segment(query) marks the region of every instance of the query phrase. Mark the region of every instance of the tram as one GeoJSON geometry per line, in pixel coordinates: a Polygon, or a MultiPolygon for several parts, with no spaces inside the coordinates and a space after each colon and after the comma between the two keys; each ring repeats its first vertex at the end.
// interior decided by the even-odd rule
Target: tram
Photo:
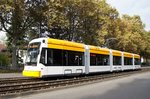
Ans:
{"type": "Polygon", "coordinates": [[[84,75],[92,73],[105,72],[112,72],[117,71],[132,70],[139,69],[141,68],[140,63],[140,55],[131,53],[114,50],[106,48],[102,48],[97,46],[87,45],[79,43],[63,40],[54,39],[50,38],[38,38],[29,42],[26,59],[24,68],[23,72],[23,76],[41,78],[51,76],[58,76],[73,75],[77,75],[84,74],[84,75]]]}

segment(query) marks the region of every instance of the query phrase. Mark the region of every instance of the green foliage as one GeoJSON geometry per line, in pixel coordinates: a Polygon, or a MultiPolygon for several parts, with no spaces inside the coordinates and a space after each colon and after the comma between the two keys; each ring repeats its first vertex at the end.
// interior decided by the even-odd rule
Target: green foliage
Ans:
{"type": "Polygon", "coordinates": [[[150,31],[146,32],[145,32],[143,36],[143,41],[144,39],[143,45],[144,47],[141,51],[141,55],[145,57],[143,58],[146,58],[146,61],[147,63],[149,58],[150,60],[150,31]]]}
{"type": "Polygon", "coordinates": [[[12,63],[14,67],[15,70],[15,66],[16,68],[18,62],[17,61],[17,53],[16,53],[20,46],[18,45],[24,44],[24,39],[26,35],[27,34],[25,34],[27,30],[28,30],[31,25],[33,21],[32,21],[33,19],[30,15],[27,9],[29,8],[25,5],[24,0],[4,0],[6,1],[1,0],[0,3],[0,11],[2,14],[0,17],[3,29],[2,30],[8,33],[7,34],[8,40],[7,38],[8,43],[8,47],[12,53],[12,63]]]}
{"type": "Polygon", "coordinates": [[[58,0],[53,0],[55,1],[50,0],[48,5],[49,9],[50,10],[46,11],[46,15],[48,22],[48,36],[53,38],[66,39],[71,41],[82,42],[88,44],[98,45],[102,45],[103,42],[104,44],[104,36],[108,34],[102,34],[108,32],[106,31],[106,27],[108,30],[107,24],[108,24],[112,23],[108,21],[112,21],[113,22],[118,17],[118,13],[116,10],[116,9],[111,8],[105,1],[105,0],[100,1],[94,0],[62,0],[64,1],[58,0]],[[103,39],[99,39],[100,36],[103,39]]]}
{"type": "Polygon", "coordinates": [[[8,66],[10,64],[9,61],[10,60],[8,56],[9,55],[3,54],[5,53],[0,53],[0,66],[8,66]]]}
{"type": "Polygon", "coordinates": [[[136,16],[136,15],[132,17],[127,15],[125,15],[122,17],[123,18],[119,20],[117,24],[116,22],[117,26],[118,27],[114,29],[116,29],[116,37],[118,41],[117,42],[116,46],[113,47],[116,47],[121,50],[130,52],[139,53],[141,53],[139,52],[143,49],[143,45],[144,39],[143,41],[144,26],[139,16],[136,16]]]}
{"type": "MultiPolygon", "coordinates": [[[[7,31],[8,42],[8,46],[12,52],[12,56],[16,56],[16,50],[24,47],[21,45],[27,44],[31,40],[38,37],[47,36],[53,38],[70,40],[71,41],[81,42],[87,44],[97,45],[100,46],[107,45],[107,47],[114,49],[131,52],[135,53],[139,53],[145,57],[149,58],[150,50],[149,46],[150,42],[150,32],[145,31],[144,28],[145,26],[138,15],[131,16],[127,15],[120,17],[118,11],[114,8],[107,4],[105,0],[0,0],[0,12],[3,14],[0,18],[3,26],[3,30],[7,31]]],[[[11,58],[14,59],[16,58],[11,58]]]]}

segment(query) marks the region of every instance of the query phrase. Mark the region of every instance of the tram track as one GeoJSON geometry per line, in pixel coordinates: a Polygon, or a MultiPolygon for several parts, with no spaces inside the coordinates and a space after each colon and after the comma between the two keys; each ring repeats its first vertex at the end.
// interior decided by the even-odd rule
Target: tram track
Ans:
{"type": "Polygon", "coordinates": [[[47,79],[45,80],[39,79],[23,78],[13,79],[6,79],[0,80],[0,96],[15,95],[33,91],[33,92],[45,89],[54,89],[62,87],[78,85],[86,84],[104,80],[116,78],[120,77],[127,76],[134,74],[143,72],[147,72],[150,71],[150,68],[144,68],[141,70],[133,71],[117,72],[110,73],[100,74],[85,76],[74,77],[59,79],[55,79],[51,80],[47,79]]]}
{"type": "Polygon", "coordinates": [[[35,82],[33,81],[37,82],[35,81],[40,81],[40,79],[30,78],[20,77],[16,77],[18,78],[7,78],[3,79],[5,78],[0,79],[0,85],[14,84],[18,83],[31,82],[35,82]]]}

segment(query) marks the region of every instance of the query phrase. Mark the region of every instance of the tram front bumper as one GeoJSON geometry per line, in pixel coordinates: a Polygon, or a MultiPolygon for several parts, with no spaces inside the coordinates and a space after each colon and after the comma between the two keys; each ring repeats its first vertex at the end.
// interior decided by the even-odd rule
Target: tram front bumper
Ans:
{"type": "Polygon", "coordinates": [[[24,70],[22,74],[24,75],[22,76],[31,77],[35,77],[40,78],[41,76],[41,72],[39,71],[32,71],[24,70]]]}

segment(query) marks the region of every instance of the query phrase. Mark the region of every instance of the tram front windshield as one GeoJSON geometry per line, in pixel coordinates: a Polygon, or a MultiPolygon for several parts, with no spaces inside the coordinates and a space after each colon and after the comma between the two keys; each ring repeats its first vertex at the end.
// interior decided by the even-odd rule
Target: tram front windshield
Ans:
{"type": "Polygon", "coordinates": [[[26,60],[26,65],[30,65],[35,66],[37,65],[37,58],[39,53],[40,43],[39,42],[37,43],[31,43],[28,47],[27,55],[26,60]]]}

